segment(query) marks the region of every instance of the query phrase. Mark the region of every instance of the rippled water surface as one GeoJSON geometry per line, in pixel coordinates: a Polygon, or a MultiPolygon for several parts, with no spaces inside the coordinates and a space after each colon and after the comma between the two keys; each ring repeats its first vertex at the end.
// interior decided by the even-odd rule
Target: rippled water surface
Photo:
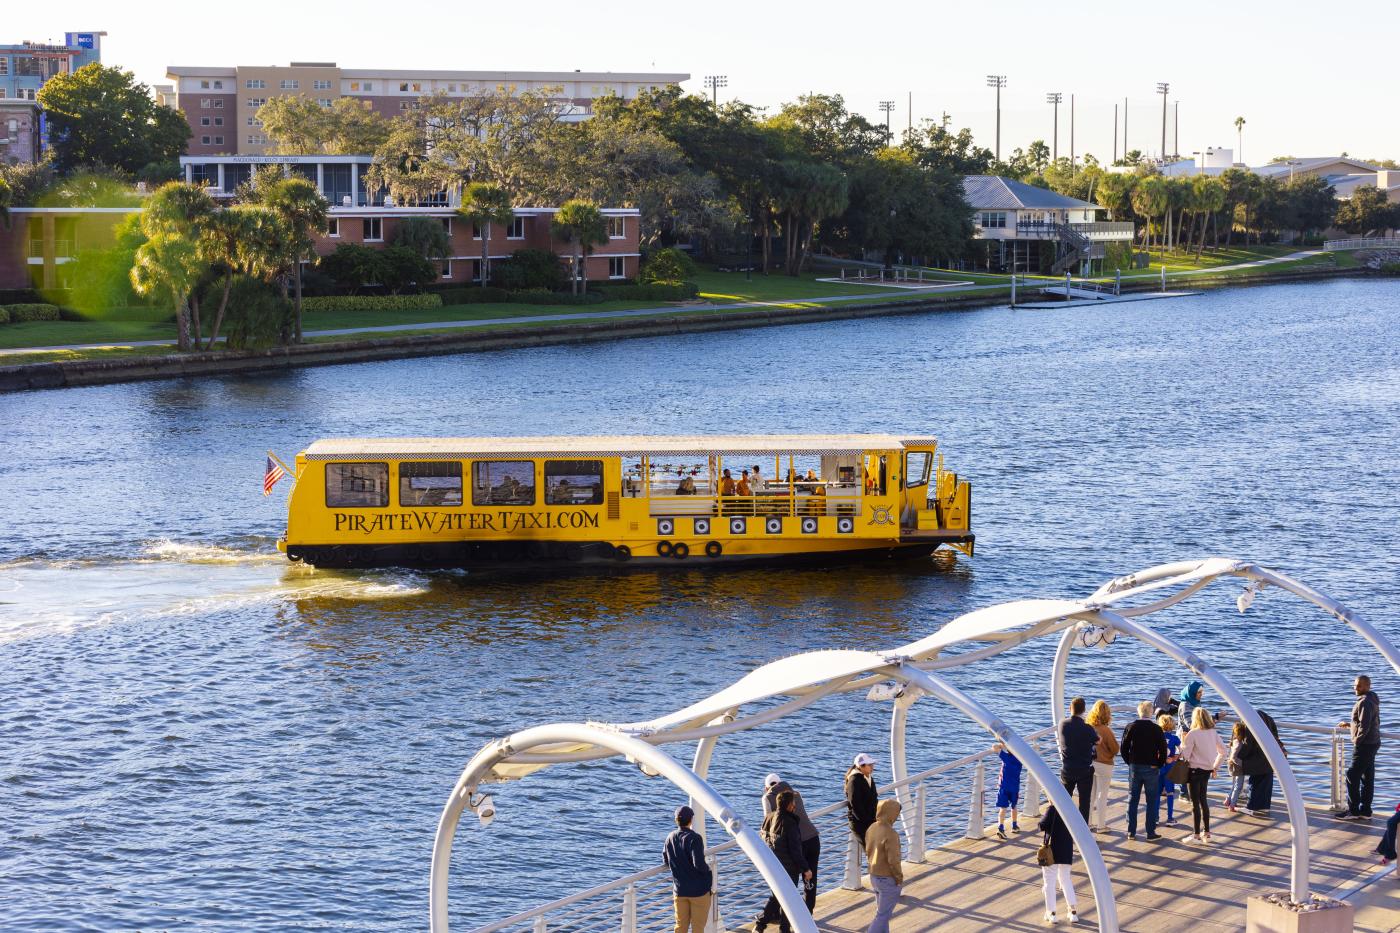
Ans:
{"type": "MultiPolygon", "coordinates": [[[[8,929],[405,929],[426,923],[427,867],[437,814],[460,768],[485,741],[525,725],[561,719],[640,720],[698,698],[775,655],[819,647],[899,645],[970,609],[1029,594],[1083,595],[1111,575],[1185,557],[1228,553],[1280,567],[1338,596],[1395,638],[1400,475],[1400,292],[1392,282],[1336,281],[1059,312],[990,310],[305,370],[283,375],[160,382],[0,397],[4,531],[0,551],[0,925],[8,929]],[[272,548],[284,520],[284,495],[260,496],[264,450],[288,456],[323,435],[849,431],[936,433],[951,466],[972,480],[978,557],[911,567],[651,573],[508,582],[452,573],[312,572],[287,565],[272,548]]],[[[619,762],[553,769],[500,790],[494,825],[462,824],[454,866],[453,911],[458,924],[484,921],[653,862],[677,793],[619,762]]],[[[1223,583],[1159,620],[1236,677],[1258,704],[1294,719],[1344,718],[1351,673],[1379,669],[1358,638],[1272,592],[1241,617],[1223,583]]],[[[721,791],[751,805],[763,773],[778,769],[818,804],[837,798],[843,758],[885,746],[886,711],[845,697],[722,744],[712,773],[721,791]]],[[[1030,645],[953,677],[1022,728],[1043,726],[1050,645],[1030,645]]],[[[1183,677],[1166,662],[1121,642],[1109,652],[1075,657],[1070,688],[1123,703],[1183,677]]],[[[911,729],[914,767],[928,767],[968,750],[974,733],[945,711],[918,706],[911,729]]],[[[1378,673],[1378,692],[1395,696],[1395,678],[1378,673]]]]}

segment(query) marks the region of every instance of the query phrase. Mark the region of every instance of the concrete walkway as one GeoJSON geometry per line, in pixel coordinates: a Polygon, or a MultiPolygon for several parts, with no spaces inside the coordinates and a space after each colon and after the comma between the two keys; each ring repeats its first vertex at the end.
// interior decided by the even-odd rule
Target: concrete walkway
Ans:
{"type": "MultiPolygon", "coordinates": [[[[1287,889],[1290,859],[1289,828],[1283,808],[1276,806],[1271,819],[1225,812],[1216,792],[1212,805],[1214,842],[1204,846],[1183,841],[1190,828],[1189,804],[1175,826],[1161,826],[1162,841],[1126,840],[1121,791],[1117,791],[1109,826],[1118,832],[1097,836],[1113,878],[1120,926],[1123,931],[1230,931],[1244,929],[1247,896],[1287,889]]],[[[1024,820],[1020,834],[1003,843],[990,833],[983,840],[962,840],[928,853],[925,865],[905,864],[906,883],[890,929],[896,933],[935,930],[967,933],[991,930],[1043,930],[1044,905],[1034,851],[1041,838],[1031,820],[1024,820]]],[[[1376,863],[1373,853],[1384,821],[1357,824],[1334,821],[1326,810],[1310,811],[1311,881],[1315,893],[1338,896],[1371,873],[1376,863]]],[[[833,890],[819,896],[816,917],[820,929],[834,933],[862,933],[874,914],[872,892],[833,890]]],[[[1357,930],[1393,931],[1400,928],[1400,882],[1393,873],[1365,889],[1366,903],[1357,902],[1357,930]]],[[[1083,863],[1076,861],[1073,871],[1081,929],[1096,929],[1098,915],[1083,863]]],[[[1059,906],[1061,929],[1066,926],[1063,899],[1059,906]]]]}

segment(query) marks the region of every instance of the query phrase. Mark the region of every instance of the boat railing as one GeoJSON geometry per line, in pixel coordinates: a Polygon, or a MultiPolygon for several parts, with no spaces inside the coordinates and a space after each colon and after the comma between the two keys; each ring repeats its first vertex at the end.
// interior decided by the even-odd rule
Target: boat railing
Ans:
{"type": "Polygon", "coordinates": [[[649,497],[649,514],[654,517],[688,516],[751,517],[758,518],[783,517],[858,516],[862,513],[862,497],[858,495],[784,495],[775,493],[745,496],[669,495],[653,495],[649,497]]]}
{"type": "MultiPolygon", "coordinates": [[[[881,796],[895,795],[904,804],[900,820],[907,862],[924,863],[930,850],[962,838],[982,839],[994,808],[999,763],[996,747],[990,746],[879,788],[881,796]]],[[[668,868],[658,864],[493,922],[471,928],[474,933],[584,933],[610,931],[641,933],[673,928],[672,881],[668,868]]],[[[1280,737],[1308,804],[1340,806],[1345,797],[1344,770],[1348,732],[1337,727],[1277,721],[1280,737]]],[[[739,925],[758,913],[770,893],[766,883],[732,838],[706,849],[715,876],[709,929],[722,930],[728,924],[739,925]]],[[[858,841],[849,833],[843,800],[808,812],[824,840],[821,880],[839,879],[839,887],[857,891],[861,886],[861,854],[858,841]],[[842,865],[834,874],[829,868],[839,856],[842,865]]],[[[1021,799],[1022,832],[1040,818],[1044,792],[1028,771],[1021,799]]],[[[1052,762],[1056,760],[1055,727],[1047,727],[1024,736],[1034,749],[1052,762]]],[[[1400,761],[1377,763],[1377,784],[1400,784],[1400,761]]],[[[1136,712],[1115,707],[1116,730],[1136,712]]],[[[1223,766],[1211,792],[1223,792],[1227,778],[1223,766]]],[[[1231,721],[1219,724],[1227,745],[1231,721]]],[[[1400,733],[1381,733],[1384,741],[1400,740],[1400,733]]],[[[710,838],[718,830],[710,824],[710,838]]]]}

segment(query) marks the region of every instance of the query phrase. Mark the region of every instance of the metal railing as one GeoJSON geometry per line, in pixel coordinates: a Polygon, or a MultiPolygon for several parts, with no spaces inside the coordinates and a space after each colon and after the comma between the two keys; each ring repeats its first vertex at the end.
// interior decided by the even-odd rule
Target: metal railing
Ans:
{"type": "Polygon", "coordinates": [[[1323,245],[1324,250],[1331,251],[1339,251],[1374,248],[1391,248],[1400,249],[1400,237],[1360,237],[1355,238],[1332,240],[1325,241],[1323,245]]]}
{"type": "MultiPolygon", "coordinates": [[[[74,251],[74,241],[70,239],[55,239],[51,241],[53,245],[53,255],[57,258],[72,258],[74,251]]],[[[44,254],[44,240],[31,238],[28,243],[28,258],[42,258],[44,254]]]]}
{"type": "Polygon", "coordinates": [[[771,517],[856,516],[861,514],[862,496],[814,495],[803,493],[795,496],[776,494],[761,494],[750,496],[713,496],[707,495],[651,496],[649,510],[651,517],[693,516],[766,518],[771,517]]]}
{"type": "Polygon", "coordinates": [[[1018,221],[1015,228],[1018,238],[1033,238],[1058,239],[1063,229],[1089,240],[1108,239],[1131,239],[1135,231],[1134,224],[1130,222],[1096,222],[1062,223],[1051,221],[1018,221]]]}
{"type": "MultiPolygon", "coordinates": [[[[928,851],[961,838],[982,839],[995,801],[996,781],[996,748],[990,747],[878,788],[882,796],[895,795],[904,805],[901,817],[907,863],[924,863],[928,851]],[[936,790],[936,806],[929,805],[936,790]]],[[[476,933],[659,933],[673,927],[672,883],[669,869],[660,864],[472,929],[476,933]]],[[[1291,765],[1309,803],[1340,807],[1345,799],[1346,729],[1280,721],[1276,722],[1291,765]]],[[[709,930],[724,930],[728,911],[732,923],[741,923],[760,910],[769,895],[768,886],[732,838],[706,849],[714,880],[709,930]]],[[[861,889],[861,847],[847,827],[844,800],[808,813],[824,840],[844,840],[844,849],[835,845],[825,851],[841,851],[840,889],[861,889]]],[[[1044,792],[1028,770],[1019,813],[1029,822],[1039,819],[1044,792]]],[[[1029,733],[1025,739],[1042,755],[1054,761],[1056,726],[1029,733]]],[[[1400,760],[1377,763],[1377,782],[1388,786],[1400,782],[1400,760]]],[[[1133,714],[1126,708],[1114,708],[1120,723],[1133,714]]],[[[1385,741],[1400,741],[1400,733],[1381,733],[1385,741]]],[[[1220,723],[1227,745],[1231,722],[1220,723]]],[[[1212,791],[1224,791],[1223,772],[1212,791]]]]}

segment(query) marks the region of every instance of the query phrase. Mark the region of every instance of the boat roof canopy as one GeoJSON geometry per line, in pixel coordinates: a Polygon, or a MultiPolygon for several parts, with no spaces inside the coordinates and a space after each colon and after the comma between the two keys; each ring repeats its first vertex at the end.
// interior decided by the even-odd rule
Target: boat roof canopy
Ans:
{"type": "Polygon", "coordinates": [[[335,438],[315,441],[303,453],[308,460],[335,460],[364,457],[381,457],[391,459],[431,459],[507,455],[534,457],[562,455],[608,457],[636,457],[646,455],[688,456],[774,454],[858,455],[866,451],[900,449],[908,446],[931,447],[937,442],[932,438],[904,438],[886,434],[843,434],[835,435],[705,435],[683,436],[548,436],[425,438],[335,438]]]}

